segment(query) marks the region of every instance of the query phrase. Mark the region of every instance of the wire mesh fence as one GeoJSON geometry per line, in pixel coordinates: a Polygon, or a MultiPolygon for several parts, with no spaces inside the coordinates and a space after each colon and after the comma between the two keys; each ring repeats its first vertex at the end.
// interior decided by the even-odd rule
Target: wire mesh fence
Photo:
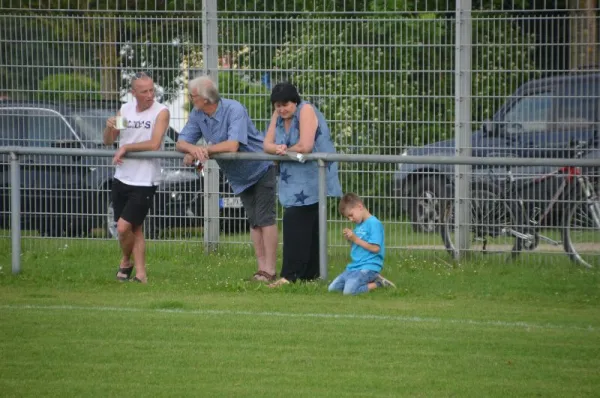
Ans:
{"type": "MultiPolygon", "coordinates": [[[[149,71],[157,86],[157,98],[169,107],[172,122],[165,143],[171,150],[191,111],[186,85],[190,78],[207,71],[215,72],[221,96],[242,102],[259,130],[265,132],[272,113],[270,90],[277,81],[290,80],[297,85],[302,96],[325,114],[339,154],[452,156],[456,153],[457,75],[466,73],[470,76],[471,150],[474,157],[555,158],[598,158],[600,63],[598,1],[453,2],[449,1],[277,1],[133,2],[25,1],[3,1],[0,18],[0,145],[88,148],[102,148],[101,135],[106,118],[114,114],[122,102],[132,99],[128,92],[131,78],[139,70],[149,71]],[[471,42],[458,44],[471,55],[469,65],[457,70],[457,27],[467,20],[471,26],[471,42]],[[203,59],[208,47],[219,59],[203,59]],[[584,140],[588,146],[582,150],[576,146],[584,140]],[[217,38],[208,39],[207,29],[217,38]]],[[[450,165],[342,162],[339,169],[342,188],[362,195],[372,212],[385,222],[389,249],[446,249],[440,234],[446,228],[446,241],[456,232],[447,225],[454,217],[445,206],[476,197],[482,203],[519,201],[506,195],[507,174],[504,167],[474,166],[468,171],[469,192],[456,193],[454,168],[450,165]]],[[[108,191],[112,169],[102,158],[33,156],[22,158],[23,198],[36,198],[32,204],[23,203],[23,216],[33,233],[27,244],[35,249],[36,238],[111,239],[108,191]],[[70,215],[86,216],[85,226],[71,224],[70,215]],[[63,195],[64,203],[56,204],[54,198],[63,195]]],[[[203,192],[201,176],[175,159],[163,160],[163,182],[146,226],[147,235],[156,240],[178,241],[203,240],[202,197],[207,194],[219,195],[221,243],[247,247],[249,241],[243,212],[223,177],[216,192],[203,192]]],[[[554,181],[577,179],[550,166],[518,166],[511,171],[526,197],[537,198],[530,211],[537,217],[556,193],[554,181]]],[[[556,228],[551,241],[562,243],[563,211],[551,211],[543,220],[556,228]]],[[[2,216],[8,217],[8,155],[3,155],[2,216]]],[[[332,199],[328,217],[331,232],[346,225],[332,199]]],[[[346,246],[341,234],[331,233],[330,246],[346,246]]],[[[597,172],[591,168],[582,170],[597,190],[597,172]]],[[[537,250],[552,252],[552,242],[544,240],[537,250]]],[[[564,208],[572,199],[562,196],[555,199],[564,208]]],[[[10,232],[6,224],[0,235],[8,239],[10,232]]],[[[470,240],[481,244],[481,235],[470,240]]]]}

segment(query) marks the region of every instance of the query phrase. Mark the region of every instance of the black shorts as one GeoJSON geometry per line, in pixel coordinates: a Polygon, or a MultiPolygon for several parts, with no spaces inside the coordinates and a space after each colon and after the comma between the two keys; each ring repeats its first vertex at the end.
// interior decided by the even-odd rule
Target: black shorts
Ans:
{"type": "Polygon", "coordinates": [[[151,207],[157,186],[135,186],[126,184],[115,178],[112,185],[111,196],[114,212],[114,220],[116,223],[120,217],[135,226],[142,225],[151,207]]]}
{"type": "Polygon", "coordinates": [[[275,224],[276,220],[276,171],[274,167],[270,167],[264,175],[252,186],[241,192],[239,196],[242,201],[251,228],[271,226],[275,224]]]}

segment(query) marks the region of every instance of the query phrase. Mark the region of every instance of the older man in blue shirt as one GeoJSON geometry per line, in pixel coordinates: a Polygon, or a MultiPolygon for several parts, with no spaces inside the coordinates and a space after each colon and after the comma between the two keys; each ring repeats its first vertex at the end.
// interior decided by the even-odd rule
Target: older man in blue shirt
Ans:
{"type": "MultiPolygon", "coordinates": [[[[250,152],[263,153],[263,137],[255,127],[243,105],[235,100],[220,98],[216,85],[209,77],[203,76],[189,81],[189,96],[194,108],[187,123],[180,133],[176,148],[185,153],[184,162],[190,166],[195,160],[205,161],[213,154],[233,152],[250,152]],[[206,146],[196,145],[202,137],[207,142],[206,146]]],[[[240,196],[251,227],[251,237],[253,241],[258,264],[258,271],[251,277],[255,280],[267,282],[274,280],[276,275],[276,252],[278,240],[275,218],[275,201],[276,173],[272,163],[267,161],[224,160],[219,159],[217,162],[227,178],[235,194],[240,196]]]]}

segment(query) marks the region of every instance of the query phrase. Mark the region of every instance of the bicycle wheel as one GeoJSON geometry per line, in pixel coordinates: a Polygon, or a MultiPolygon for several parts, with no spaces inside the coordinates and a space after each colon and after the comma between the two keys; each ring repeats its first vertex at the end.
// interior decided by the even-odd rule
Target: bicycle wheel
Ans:
{"type": "MultiPolygon", "coordinates": [[[[517,202],[501,196],[497,187],[489,184],[477,184],[472,185],[470,206],[471,212],[471,221],[469,227],[469,252],[480,252],[484,254],[495,254],[512,259],[517,257],[523,246],[523,241],[515,236],[514,231],[525,224],[522,219],[520,207],[517,202]]],[[[441,229],[442,238],[447,251],[456,258],[458,252],[455,239],[454,201],[446,201],[444,208],[441,229]]]]}
{"type": "Polygon", "coordinates": [[[579,199],[565,212],[563,224],[563,235],[564,249],[567,253],[572,261],[589,268],[600,266],[600,202],[596,199],[589,202],[584,199],[579,199]]]}

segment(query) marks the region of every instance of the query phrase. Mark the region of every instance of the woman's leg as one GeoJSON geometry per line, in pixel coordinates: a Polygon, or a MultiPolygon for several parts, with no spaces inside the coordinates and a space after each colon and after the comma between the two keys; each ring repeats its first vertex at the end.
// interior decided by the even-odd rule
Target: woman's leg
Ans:
{"type": "Polygon", "coordinates": [[[306,270],[310,259],[312,238],[312,221],[310,215],[310,208],[308,212],[306,207],[313,207],[311,206],[288,207],[284,210],[283,221],[283,259],[282,264],[281,277],[289,281],[294,282],[298,279],[306,275],[306,270]]]}
{"type": "Polygon", "coordinates": [[[320,275],[320,262],[319,237],[318,212],[318,204],[315,205],[307,206],[306,213],[307,223],[310,218],[312,224],[311,233],[310,254],[306,268],[305,273],[298,278],[307,281],[318,279],[320,275]]]}

